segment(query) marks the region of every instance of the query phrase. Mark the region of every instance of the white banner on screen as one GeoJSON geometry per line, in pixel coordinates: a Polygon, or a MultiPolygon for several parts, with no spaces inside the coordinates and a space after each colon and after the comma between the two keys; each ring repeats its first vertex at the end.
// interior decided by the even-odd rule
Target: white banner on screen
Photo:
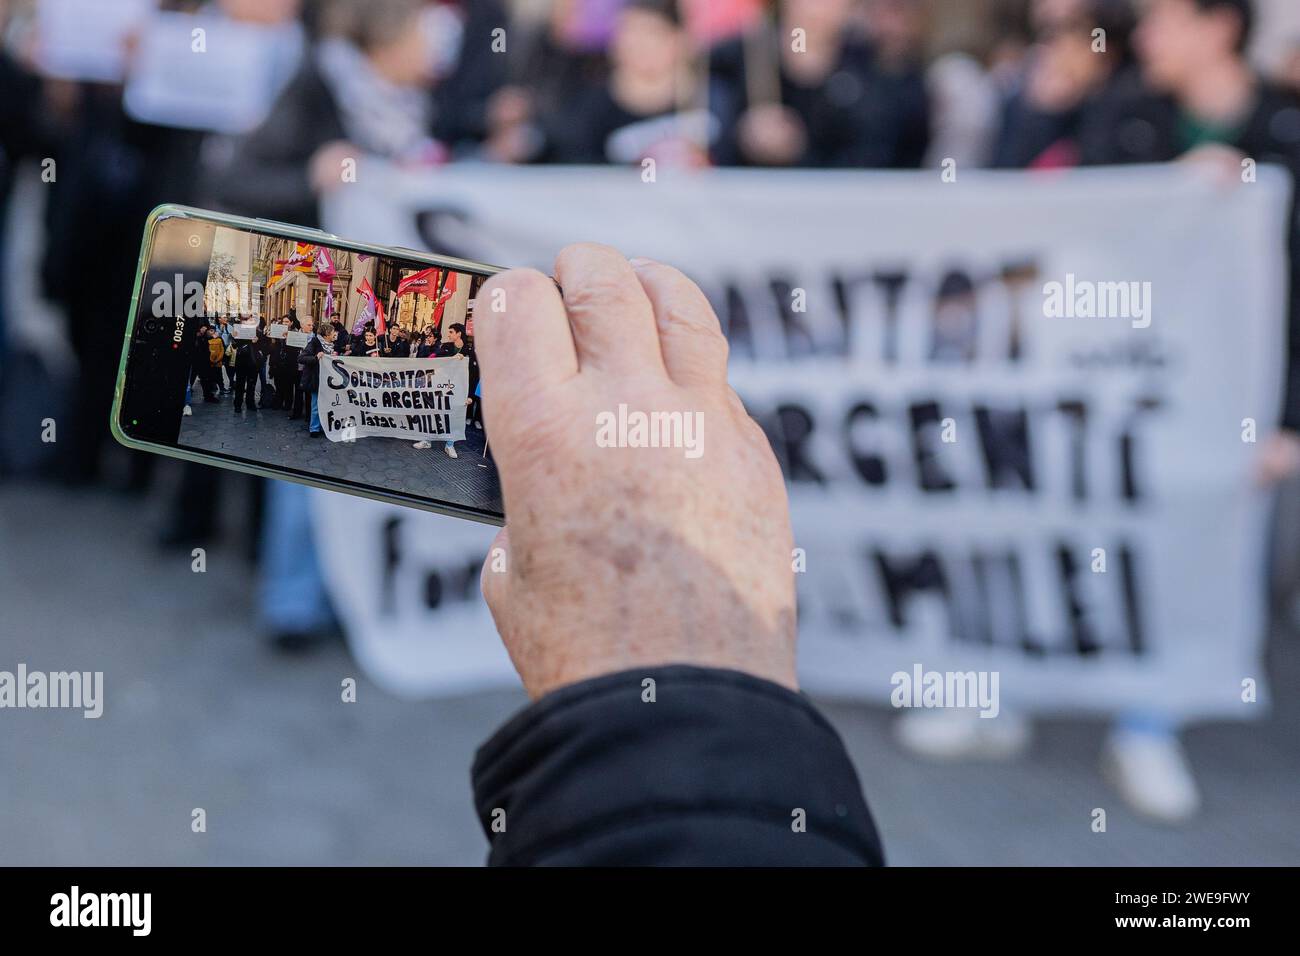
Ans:
{"type": "MultiPolygon", "coordinates": [[[[1262,440],[1277,415],[1284,338],[1283,241],[1289,182],[1270,168],[1253,184],[1223,191],[1182,169],[1135,168],[1056,175],[968,174],[948,185],[933,174],[728,171],[640,180],[638,169],[444,169],[425,177],[363,165],[357,186],[334,193],[326,223],[338,235],[546,269],[563,243],[588,239],[677,264],[700,283],[718,310],[732,344],[731,380],[770,435],[788,477],[797,546],[802,549],[800,673],[809,691],[887,702],[894,672],[998,670],[1003,705],[1036,710],[1146,708],[1187,716],[1250,716],[1241,701],[1243,680],[1262,682],[1262,499],[1250,484],[1256,445],[1243,440],[1243,420],[1254,419],[1262,440]]],[[[403,640],[406,684],[445,690],[457,649],[444,640],[449,603],[430,609],[413,599],[385,618],[375,607],[380,567],[349,564],[344,613],[359,647],[403,640]]],[[[326,545],[374,537],[394,519],[445,565],[481,560],[487,544],[454,521],[378,507],[336,509],[322,528],[326,545]]],[[[486,646],[494,643],[487,615],[465,607],[456,626],[476,622],[486,646]]]]}
{"type": "Polygon", "coordinates": [[[319,363],[319,406],[322,425],[330,441],[345,441],[373,437],[437,441],[464,441],[468,391],[468,361],[464,358],[377,358],[332,356],[319,363]]]}

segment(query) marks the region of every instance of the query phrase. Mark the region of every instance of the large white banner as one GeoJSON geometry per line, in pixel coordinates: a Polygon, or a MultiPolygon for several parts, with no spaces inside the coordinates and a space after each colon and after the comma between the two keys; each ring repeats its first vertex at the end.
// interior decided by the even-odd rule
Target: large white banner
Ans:
{"type": "MultiPolygon", "coordinates": [[[[732,345],[731,380],[771,438],[790,485],[800,597],[800,673],[807,690],[887,702],[897,672],[997,670],[1002,704],[1035,710],[1145,708],[1186,716],[1245,716],[1243,681],[1262,687],[1262,498],[1251,479],[1256,450],[1277,418],[1284,339],[1283,268],[1289,182],[1279,170],[1261,169],[1258,181],[1226,189],[1182,168],[1126,168],[1049,176],[963,173],[955,184],[928,173],[714,171],[642,181],[640,169],[444,169],[425,177],[363,165],[358,183],[336,192],[327,210],[328,228],[342,236],[546,269],[564,243],[589,239],[673,263],[698,280],[716,306],[732,345]]],[[[499,655],[467,675],[444,621],[492,648],[491,623],[467,577],[430,603],[411,579],[402,603],[379,607],[380,567],[350,566],[342,612],[363,660],[401,643],[404,660],[376,677],[414,693],[514,679],[499,655]]],[[[478,563],[491,537],[450,520],[371,505],[340,508],[321,527],[324,544],[379,538],[388,521],[425,549],[412,567],[390,568],[390,577],[478,563]]]]}
{"type": "Polygon", "coordinates": [[[352,441],[359,438],[374,437],[438,441],[464,441],[468,392],[468,359],[462,356],[451,358],[397,358],[324,356],[318,364],[319,405],[322,427],[330,441],[352,441]]]}

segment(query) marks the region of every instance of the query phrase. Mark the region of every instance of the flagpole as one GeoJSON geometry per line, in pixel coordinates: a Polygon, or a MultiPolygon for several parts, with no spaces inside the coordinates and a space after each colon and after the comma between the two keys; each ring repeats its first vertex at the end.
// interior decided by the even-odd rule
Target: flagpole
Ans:
{"type": "MultiPolygon", "coordinates": [[[[389,306],[388,315],[392,320],[400,325],[399,309],[396,307],[398,302],[395,290],[390,289],[389,298],[389,306]]],[[[385,348],[391,349],[391,345],[388,332],[389,328],[389,324],[386,320],[385,327],[385,348]]]]}
{"type": "Polygon", "coordinates": [[[757,106],[779,103],[781,99],[779,53],[774,56],[770,19],[765,10],[758,25],[744,34],[742,47],[745,70],[747,107],[752,108],[757,106]]]}

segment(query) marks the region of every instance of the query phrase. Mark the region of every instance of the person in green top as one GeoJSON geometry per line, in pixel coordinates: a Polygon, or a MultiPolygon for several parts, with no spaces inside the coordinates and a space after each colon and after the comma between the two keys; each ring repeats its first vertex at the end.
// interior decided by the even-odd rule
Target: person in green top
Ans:
{"type": "MultiPolygon", "coordinates": [[[[1141,73],[1092,111],[1089,126],[1080,136],[1081,162],[1087,164],[1151,163],[1183,159],[1206,163],[1222,171],[1225,180],[1242,181],[1245,160],[1283,165],[1300,181],[1300,100],[1293,91],[1268,82],[1252,68],[1246,53],[1255,19],[1254,0],[1151,0],[1132,38],[1141,73]]],[[[1290,344],[1280,428],[1261,444],[1259,475],[1268,484],[1300,472],[1300,235],[1293,195],[1292,225],[1288,243],[1290,263],[1290,344]]]]}

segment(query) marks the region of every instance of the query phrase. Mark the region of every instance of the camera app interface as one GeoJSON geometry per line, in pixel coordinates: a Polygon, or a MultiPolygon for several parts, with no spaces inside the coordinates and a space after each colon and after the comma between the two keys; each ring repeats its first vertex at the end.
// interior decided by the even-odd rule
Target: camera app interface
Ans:
{"type": "Polygon", "coordinates": [[[188,316],[174,325],[182,340],[171,344],[189,358],[176,445],[227,457],[500,514],[501,493],[482,421],[480,386],[473,331],[473,299],[486,276],[219,226],[211,229],[204,279],[166,288],[186,278],[178,272],[171,283],[151,269],[149,293],[164,315],[188,316]]]}

